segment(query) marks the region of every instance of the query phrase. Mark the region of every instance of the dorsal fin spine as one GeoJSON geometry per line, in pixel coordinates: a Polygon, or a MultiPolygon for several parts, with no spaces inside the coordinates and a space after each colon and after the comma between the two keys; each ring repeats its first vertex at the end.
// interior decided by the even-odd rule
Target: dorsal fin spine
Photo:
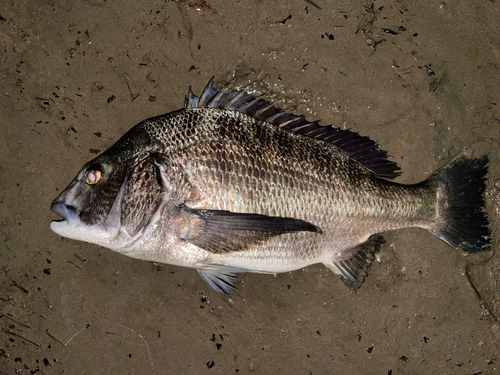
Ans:
{"type": "Polygon", "coordinates": [[[245,94],[247,94],[243,91],[241,91],[236,94],[238,95],[236,95],[225,104],[223,108],[225,109],[229,109],[233,104],[234,103],[245,94]]]}
{"type": "Polygon", "coordinates": [[[271,103],[270,103],[266,106],[265,106],[254,113],[254,116],[257,118],[263,113],[270,109],[274,107],[275,106],[271,103]]]}
{"type": "Polygon", "coordinates": [[[191,87],[185,100],[185,108],[210,108],[236,111],[277,126],[297,134],[329,143],[372,171],[376,177],[388,179],[392,179],[400,175],[399,168],[395,162],[388,160],[387,152],[380,150],[377,142],[350,130],[344,130],[330,126],[321,126],[318,121],[310,122],[303,117],[285,112],[263,99],[259,99],[244,91],[233,91],[227,94],[217,91],[214,86],[212,78],[199,98],[193,94],[191,87]]]}

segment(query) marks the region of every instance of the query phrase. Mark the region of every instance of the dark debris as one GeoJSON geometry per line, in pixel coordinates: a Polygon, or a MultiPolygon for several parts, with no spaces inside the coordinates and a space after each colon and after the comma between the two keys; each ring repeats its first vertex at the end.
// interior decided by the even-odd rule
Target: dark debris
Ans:
{"type": "Polygon", "coordinates": [[[388,34],[393,35],[398,35],[399,33],[395,31],[391,30],[393,29],[382,28],[381,31],[388,34]]]}
{"type": "Polygon", "coordinates": [[[305,0],[307,3],[311,5],[320,10],[322,10],[322,8],[314,2],[311,0],[305,0]]]}
{"type": "Polygon", "coordinates": [[[293,17],[290,15],[288,17],[283,20],[278,22],[278,23],[283,24],[284,24],[293,17]]]}

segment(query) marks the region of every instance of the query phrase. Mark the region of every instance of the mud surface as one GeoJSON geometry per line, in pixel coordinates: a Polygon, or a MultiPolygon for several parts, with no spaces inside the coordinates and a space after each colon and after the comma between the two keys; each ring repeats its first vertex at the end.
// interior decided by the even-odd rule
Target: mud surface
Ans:
{"type": "Polygon", "coordinates": [[[498,237],[500,180],[500,28],[500,3],[496,1],[377,1],[373,4],[362,1],[212,1],[201,11],[187,6],[189,2],[121,1],[5,1],[0,8],[0,374],[221,374],[242,373],[283,374],[496,374],[500,366],[500,310],[498,237]],[[251,90],[295,112],[376,138],[403,168],[402,183],[419,182],[460,153],[491,156],[487,197],[494,238],[493,252],[465,256],[423,230],[412,229],[383,234],[387,241],[360,292],[350,291],[322,264],[284,275],[242,275],[241,293],[228,301],[210,290],[194,270],[131,259],[103,248],[61,238],[50,231],[50,202],[64,189],[83,164],[108,147],[140,120],[181,108],[189,85],[199,94],[212,75],[218,88],[251,90]]]}

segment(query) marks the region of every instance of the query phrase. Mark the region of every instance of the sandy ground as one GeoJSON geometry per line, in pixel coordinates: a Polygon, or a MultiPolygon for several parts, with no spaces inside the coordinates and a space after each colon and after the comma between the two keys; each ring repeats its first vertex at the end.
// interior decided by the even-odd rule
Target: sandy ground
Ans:
{"type": "Polygon", "coordinates": [[[500,28],[500,2],[496,1],[377,1],[372,5],[364,1],[314,1],[321,9],[306,1],[209,1],[212,8],[199,11],[171,1],[4,1],[0,5],[0,374],[224,374],[241,373],[280,374],[497,374],[500,366],[500,270],[498,233],[500,192],[500,28]],[[71,180],[83,164],[115,142],[125,131],[143,119],[181,108],[189,85],[199,94],[212,75],[219,89],[245,88],[291,110],[375,138],[404,169],[398,182],[416,183],[463,151],[476,156],[488,153],[491,163],[487,197],[494,238],[493,251],[467,257],[423,230],[414,229],[385,233],[386,242],[364,286],[355,294],[322,265],[282,275],[243,275],[240,294],[228,300],[211,291],[194,270],[131,259],[103,248],[61,238],[50,231],[49,222],[57,217],[49,209],[50,203],[71,180]],[[191,42],[183,13],[189,18],[193,33],[191,42]]]}

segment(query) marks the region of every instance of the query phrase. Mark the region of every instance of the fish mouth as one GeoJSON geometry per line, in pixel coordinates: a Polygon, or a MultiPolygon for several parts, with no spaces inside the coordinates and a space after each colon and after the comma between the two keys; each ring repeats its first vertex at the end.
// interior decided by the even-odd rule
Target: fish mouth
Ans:
{"type": "Polygon", "coordinates": [[[76,207],[59,202],[53,202],[51,205],[51,210],[62,218],[61,220],[56,220],[52,221],[51,225],[58,223],[62,224],[65,223],[70,226],[73,226],[76,222],[80,213],[80,212],[76,207]]]}

